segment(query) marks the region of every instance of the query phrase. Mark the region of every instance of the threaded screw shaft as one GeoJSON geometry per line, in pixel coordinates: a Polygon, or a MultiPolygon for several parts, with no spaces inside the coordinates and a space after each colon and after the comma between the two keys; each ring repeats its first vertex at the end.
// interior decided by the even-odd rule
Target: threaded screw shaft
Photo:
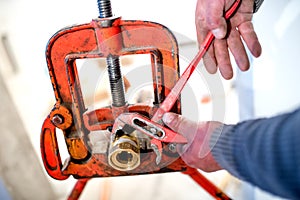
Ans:
{"type": "Polygon", "coordinates": [[[120,67],[119,57],[115,56],[108,56],[106,60],[107,60],[108,71],[109,75],[110,86],[111,88],[112,102],[113,106],[115,106],[120,107],[125,105],[126,103],[125,98],[124,85],[120,67]]]}
{"type": "Polygon", "coordinates": [[[111,3],[110,0],[97,0],[99,13],[99,17],[102,18],[106,18],[111,17],[113,16],[111,7],[111,3]]]}

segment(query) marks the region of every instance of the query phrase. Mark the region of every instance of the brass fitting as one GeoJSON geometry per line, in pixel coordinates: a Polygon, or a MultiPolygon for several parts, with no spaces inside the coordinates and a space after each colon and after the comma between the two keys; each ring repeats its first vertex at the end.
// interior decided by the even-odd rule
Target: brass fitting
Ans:
{"type": "Polygon", "coordinates": [[[116,134],[116,136],[112,142],[111,143],[108,154],[108,161],[110,166],[120,171],[129,171],[134,169],[140,165],[140,147],[139,147],[137,138],[133,136],[124,134],[120,135],[116,134]]]}

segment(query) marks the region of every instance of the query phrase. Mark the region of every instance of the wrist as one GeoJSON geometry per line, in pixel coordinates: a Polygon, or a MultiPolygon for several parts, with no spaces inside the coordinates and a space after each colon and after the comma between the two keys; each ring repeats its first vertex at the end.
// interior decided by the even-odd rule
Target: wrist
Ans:
{"type": "Polygon", "coordinates": [[[254,0],[253,11],[253,13],[256,13],[258,11],[264,0],[254,0]]]}

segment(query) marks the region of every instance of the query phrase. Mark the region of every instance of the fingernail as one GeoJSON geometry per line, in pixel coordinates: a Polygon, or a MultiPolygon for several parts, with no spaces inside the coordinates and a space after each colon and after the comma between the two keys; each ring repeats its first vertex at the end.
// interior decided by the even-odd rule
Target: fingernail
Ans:
{"type": "Polygon", "coordinates": [[[163,121],[167,124],[171,124],[175,117],[175,115],[171,113],[165,113],[163,117],[163,121]]]}
{"type": "Polygon", "coordinates": [[[223,32],[221,28],[215,28],[217,29],[213,29],[212,32],[214,36],[218,39],[221,39],[225,37],[225,35],[224,30],[223,32]]]}

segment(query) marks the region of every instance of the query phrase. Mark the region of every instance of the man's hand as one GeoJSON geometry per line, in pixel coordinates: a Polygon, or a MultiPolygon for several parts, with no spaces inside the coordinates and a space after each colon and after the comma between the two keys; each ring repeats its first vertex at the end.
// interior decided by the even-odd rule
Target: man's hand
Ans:
{"type": "Polygon", "coordinates": [[[191,167],[200,169],[204,171],[209,172],[216,171],[222,169],[215,160],[211,154],[211,150],[209,146],[209,140],[211,135],[214,130],[222,126],[222,123],[218,122],[205,122],[197,123],[189,120],[180,115],[172,113],[166,113],[163,117],[163,121],[169,128],[178,133],[184,136],[188,141],[188,143],[184,145],[178,145],[177,149],[181,157],[187,165],[191,167]]]}
{"type": "Polygon", "coordinates": [[[198,0],[196,8],[195,19],[198,40],[199,46],[210,30],[216,38],[203,59],[205,67],[209,73],[216,73],[218,67],[222,76],[226,79],[231,79],[233,76],[233,69],[230,61],[229,50],[232,54],[239,68],[243,71],[249,70],[250,63],[244,46],[245,43],[253,56],[258,57],[261,53],[261,47],[251,21],[253,14],[253,10],[254,0],[242,0],[237,12],[232,16],[227,23],[224,17],[224,14],[230,7],[233,4],[234,0],[198,0]]]}

